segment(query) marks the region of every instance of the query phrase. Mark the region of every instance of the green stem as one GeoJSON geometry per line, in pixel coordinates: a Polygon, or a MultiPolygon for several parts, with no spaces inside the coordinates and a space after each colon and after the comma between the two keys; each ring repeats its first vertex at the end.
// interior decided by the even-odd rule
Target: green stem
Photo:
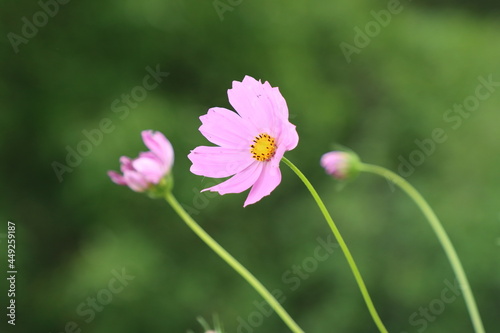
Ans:
{"type": "Polygon", "coordinates": [[[399,175],[389,170],[379,166],[361,163],[360,170],[362,171],[379,175],[398,186],[411,197],[423,213],[429,222],[443,248],[450,262],[457,279],[461,287],[468,310],[476,333],[484,333],[484,328],[471,288],[464,270],[459,258],[446,232],[433,210],[422,196],[412,185],[399,175]]]}
{"type": "Polygon", "coordinates": [[[294,164],[284,157],[283,156],[282,161],[291,168],[302,181],[310,192],[319,207],[339,244],[345,256],[355,278],[369,311],[374,321],[380,332],[386,333],[388,332],[381,320],[374,306],[364,282],[353,258],[343,238],[320,197],[309,181],[299,169],[294,164]]]}
{"type": "Polygon", "coordinates": [[[305,333],[295,322],[276,299],[272,295],[251,273],[200,227],[182,207],[175,198],[171,192],[168,192],[165,197],[166,201],[171,205],[174,210],[191,229],[197,235],[215,252],[228,264],[237,272],[263,297],[282,319],[293,333],[305,333]]]}

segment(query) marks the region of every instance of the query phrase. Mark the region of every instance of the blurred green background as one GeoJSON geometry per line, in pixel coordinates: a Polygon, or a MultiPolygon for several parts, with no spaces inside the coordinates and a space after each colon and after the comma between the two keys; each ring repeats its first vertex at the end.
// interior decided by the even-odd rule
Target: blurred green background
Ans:
{"type": "Polygon", "coordinates": [[[230,107],[225,91],[247,74],[280,87],[300,136],[299,146],[287,154],[318,188],[356,259],[381,316],[390,332],[473,332],[462,296],[446,304],[441,293],[454,278],[447,259],[423,216],[401,191],[392,189],[385,180],[364,174],[340,191],[319,166],[319,157],[337,143],[354,149],[364,161],[399,170],[401,158],[418,162],[406,178],[423,193],[444,223],[466,269],[488,332],[498,332],[500,225],[499,83],[481,88],[480,78],[500,83],[500,28],[498,3],[492,1],[462,2],[296,1],[231,0],[209,1],[41,1],[3,2],[0,23],[2,35],[0,91],[1,179],[0,244],[2,251],[0,280],[1,332],[202,332],[195,317],[218,314],[228,332],[288,332],[281,320],[258,304],[262,298],[190,231],[165,203],[112,184],[105,172],[118,168],[120,155],[134,156],[145,149],[139,135],[144,128],[165,132],[175,147],[175,194],[196,220],[269,288],[281,291],[284,306],[306,332],[376,332],[344,257],[336,248],[325,261],[313,260],[315,250],[331,233],[305,188],[289,169],[282,165],[283,181],[272,195],[247,208],[242,207],[247,193],[223,196],[197,194],[212,181],[189,173],[188,150],[208,143],[198,131],[200,116],[213,106],[230,107]],[[16,327],[7,324],[6,237],[8,220],[16,223],[17,313],[16,327]],[[436,127],[444,130],[447,139],[426,156],[415,142],[429,142],[436,127]],[[86,153],[58,178],[53,162],[67,165],[68,150],[81,149],[86,153]],[[149,68],[163,72],[157,87],[139,95],[149,68]],[[465,101],[473,111],[447,111],[465,101]],[[94,133],[94,144],[85,144],[85,133],[94,133]],[[340,45],[357,49],[346,57],[340,45]],[[107,132],[95,133],[104,121],[107,132]],[[474,98],[478,88],[484,99],[474,98]],[[140,98],[126,100],[133,93],[140,98]],[[127,274],[121,283],[115,278],[127,274]]]}

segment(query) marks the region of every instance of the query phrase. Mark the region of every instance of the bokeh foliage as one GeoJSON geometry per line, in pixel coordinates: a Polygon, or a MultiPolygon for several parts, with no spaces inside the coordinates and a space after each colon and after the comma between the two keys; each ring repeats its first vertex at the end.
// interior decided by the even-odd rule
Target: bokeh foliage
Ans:
{"type": "MultiPolygon", "coordinates": [[[[175,192],[180,202],[196,208],[193,217],[270,288],[284,291],[285,307],[307,332],[375,332],[374,328],[342,253],[336,251],[293,290],[282,276],[314,253],[318,236],[326,240],[330,231],[301,182],[283,165],[283,181],[275,192],[257,204],[243,209],[244,194],[206,197],[198,194],[211,180],[191,175],[186,154],[196,146],[208,144],[198,131],[200,116],[213,106],[229,107],[226,92],[232,81],[250,75],[280,87],[300,136],[300,146],[287,154],[318,187],[357,260],[379,312],[390,332],[416,332],[423,326],[410,324],[409,317],[441,296],[445,280],[454,281],[451,269],[425,219],[405,195],[374,176],[363,175],[340,191],[319,166],[319,157],[336,142],[354,149],[363,160],[398,170],[400,160],[418,148],[414,141],[428,139],[435,128],[444,128],[448,137],[408,178],[434,206],[464,262],[488,332],[498,328],[500,224],[500,160],[498,138],[500,91],[496,89],[456,130],[442,118],[446,111],[475,92],[480,76],[500,81],[498,8],[486,1],[468,5],[402,2],[403,9],[348,64],[339,46],[342,41],[352,44],[356,26],[363,29],[376,12],[387,8],[387,1],[325,2],[243,0],[224,13],[221,21],[211,1],[105,1],[96,2],[68,1],[16,54],[6,36],[10,31],[20,35],[24,17],[30,19],[41,7],[36,1],[11,2],[0,12],[2,36],[0,89],[2,170],[1,174],[1,226],[10,220],[17,223],[17,325],[13,329],[2,320],[2,332],[63,332],[67,322],[75,321],[84,332],[182,332],[200,329],[195,317],[218,313],[228,332],[237,332],[239,317],[247,319],[255,310],[259,296],[199,241],[165,203],[111,184],[105,171],[118,168],[119,155],[134,156],[144,148],[139,136],[142,129],[162,130],[176,148],[175,192]],[[68,146],[74,149],[85,137],[82,131],[96,129],[105,117],[115,126],[60,183],[51,165],[55,161],[65,163],[68,146]],[[76,312],[80,304],[100,292],[123,266],[135,278],[88,322],[76,312]],[[170,74],[124,117],[113,111],[112,103],[142,83],[147,67],[159,67],[170,74]]],[[[473,331],[461,297],[427,325],[426,332],[466,332],[473,331]]],[[[274,314],[253,332],[287,332],[283,324],[274,314]]],[[[7,280],[0,279],[1,308],[5,307],[7,280]]],[[[3,254],[6,241],[0,238],[3,254]]]]}

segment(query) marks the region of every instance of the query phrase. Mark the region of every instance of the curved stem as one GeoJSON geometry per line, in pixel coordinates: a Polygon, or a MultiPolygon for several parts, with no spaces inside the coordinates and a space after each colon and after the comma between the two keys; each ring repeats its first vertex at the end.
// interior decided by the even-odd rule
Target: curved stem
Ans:
{"type": "Polygon", "coordinates": [[[363,163],[360,167],[361,171],[379,175],[398,186],[411,197],[423,213],[429,222],[443,248],[449,260],[454,272],[463,292],[464,298],[476,333],[484,333],[484,329],[478,309],[471,288],[464,270],[459,258],[446,232],[433,210],[422,196],[412,185],[399,175],[389,170],[382,167],[363,163]]]}
{"type": "Polygon", "coordinates": [[[215,252],[228,264],[237,272],[263,297],[282,319],[292,332],[297,333],[305,333],[295,322],[274,297],[252,274],[231,255],[209,235],[200,227],[182,207],[170,192],[165,195],[166,201],[171,205],[174,210],[191,229],[198,236],[215,252]]]}
{"type": "Polygon", "coordinates": [[[299,169],[294,164],[284,157],[283,156],[282,161],[291,168],[302,181],[310,192],[320,209],[338,242],[345,256],[354,276],[369,311],[374,321],[380,332],[386,333],[388,332],[381,320],[374,306],[364,282],[353,258],[349,250],[338,229],[321,199],[316,191],[309,181],[299,169]]]}

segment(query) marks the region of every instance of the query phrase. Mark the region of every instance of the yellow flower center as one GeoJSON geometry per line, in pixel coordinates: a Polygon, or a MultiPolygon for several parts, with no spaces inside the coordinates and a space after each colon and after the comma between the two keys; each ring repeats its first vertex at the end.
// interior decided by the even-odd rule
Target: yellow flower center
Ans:
{"type": "Polygon", "coordinates": [[[266,161],[272,158],[274,155],[277,147],[275,143],[275,139],[268,135],[269,134],[258,134],[253,141],[254,144],[251,145],[251,152],[253,158],[259,161],[266,161]]]}

